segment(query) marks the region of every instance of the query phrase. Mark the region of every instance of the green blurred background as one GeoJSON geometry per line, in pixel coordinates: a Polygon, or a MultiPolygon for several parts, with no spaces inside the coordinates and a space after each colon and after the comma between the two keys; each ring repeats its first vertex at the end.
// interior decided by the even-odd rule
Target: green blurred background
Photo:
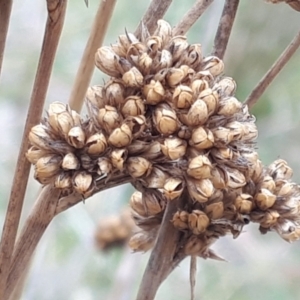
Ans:
{"type": "MultiPolygon", "coordinates": [[[[120,248],[107,252],[99,252],[95,247],[93,237],[96,223],[105,216],[118,213],[127,204],[132,188],[127,186],[103,192],[57,217],[48,229],[37,249],[22,300],[102,299],[115,300],[134,299],[144,269],[148,258],[148,254],[133,254],[126,248],[120,248]]],[[[229,263],[199,260],[196,290],[197,299],[214,300],[251,300],[300,299],[300,242],[289,245],[273,233],[261,236],[254,225],[245,228],[245,232],[236,241],[229,237],[221,239],[213,248],[227,259],[229,263]]],[[[14,0],[13,8],[0,83],[0,118],[1,132],[0,163],[0,224],[2,228],[14,170],[43,36],[46,13],[45,1],[14,0]]],[[[225,58],[225,73],[237,80],[237,96],[242,102],[259,80],[291,40],[300,28],[300,13],[283,4],[272,5],[260,0],[241,0],[236,20],[225,58]]],[[[253,110],[259,130],[258,151],[263,162],[268,164],[278,157],[286,159],[294,170],[294,180],[300,183],[300,162],[299,158],[300,142],[300,51],[298,51],[265,93],[253,110]]],[[[67,102],[70,91],[99,1],[89,0],[89,8],[85,8],[84,0],[71,0],[68,5],[67,16],[56,59],[47,97],[46,108],[50,102],[57,101],[67,102]]],[[[151,1],[140,1],[118,0],[104,44],[113,43],[124,30],[133,31],[151,1]]],[[[224,0],[216,0],[188,33],[190,43],[201,43],[206,56],[210,53],[224,0]]],[[[161,300],[189,299],[189,261],[185,260],[161,287],[156,299],[161,300]]],[[[188,0],[174,0],[165,18],[174,26],[195,1],[188,0]]],[[[40,185],[30,178],[21,223],[32,207],[40,185]]],[[[104,78],[100,71],[95,70],[92,84],[101,84],[104,78]]]]}

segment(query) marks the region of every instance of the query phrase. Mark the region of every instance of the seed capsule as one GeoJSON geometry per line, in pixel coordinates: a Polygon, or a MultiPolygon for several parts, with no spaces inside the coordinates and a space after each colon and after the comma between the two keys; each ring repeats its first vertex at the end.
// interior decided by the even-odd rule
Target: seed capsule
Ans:
{"type": "Polygon", "coordinates": [[[216,142],[218,142],[222,144],[228,144],[232,141],[233,141],[234,136],[231,130],[227,128],[219,126],[213,129],[212,130],[213,135],[216,142]]]}
{"type": "Polygon", "coordinates": [[[177,62],[182,56],[184,52],[185,52],[189,45],[188,41],[187,43],[187,38],[184,36],[176,36],[171,39],[169,48],[173,58],[173,63],[177,62]]]}
{"type": "Polygon", "coordinates": [[[143,100],[138,96],[130,96],[125,99],[125,103],[123,107],[122,108],[122,113],[124,117],[133,116],[144,115],[145,111],[145,106],[143,100]]]}
{"type": "Polygon", "coordinates": [[[121,127],[114,129],[112,133],[110,135],[108,139],[108,142],[115,147],[120,148],[128,146],[131,143],[132,139],[132,132],[127,124],[126,125],[125,123],[121,125],[121,127]]]}
{"type": "Polygon", "coordinates": [[[188,108],[192,105],[193,101],[193,93],[191,89],[187,86],[184,85],[180,85],[176,87],[173,93],[173,101],[176,107],[179,108],[188,108]]]}
{"type": "Polygon", "coordinates": [[[264,214],[264,216],[260,222],[260,226],[264,227],[265,228],[270,228],[270,227],[275,225],[277,222],[280,216],[280,215],[277,211],[273,210],[267,210],[264,214]]]}
{"type": "Polygon", "coordinates": [[[41,124],[38,124],[31,128],[29,135],[29,137],[30,143],[38,148],[41,148],[47,150],[51,150],[50,146],[49,145],[51,142],[52,141],[50,135],[49,135],[47,127],[41,124]]]}
{"type": "Polygon", "coordinates": [[[145,252],[152,248],[155,242],[156,238],[156,236],[150,234],[149,236],[148,232],[143,232],[143,231],[135,234],[131,237],[128,243],[129,247],[135,252],[137,251],[141,251],[145,252]]]}
{"type": "Polygon", "coordinates": [[[222,189],[226,188],[226,176],[224,170],[217,167],[213,167],[211,171],[211,180],[213,184],[213,186],[217,189],[222,189]]]}
{"type": "Polygon", "coordinates": [[[178,120],[177,119],[176,113],[171,107],[166,104],[161,104],[156,107],[156,108],[154,112],[154,120],[156,127],[156,128],[161,134],[166,135],[170,135],[176,131],[178,130],[179,124],[178,120]]]}
{"type": "Polygon", "coordinates": [[[124,120],[124,124],[126,124],[129,128],[130,129],[132,134],[132,138],[135,139],[137,138],[144,133],[146,126],[146,118],[142,115],[138,115],[140,116],[129,116],[124,120]]]}
{"type": "Polygon", "coordinates": [[[228,117],[233,115],[240,111],[242,107],[242,103],[238,101],[235,97],[228,97],[219,102],[219,106],[220,105],[217,113],[220,115],[228,116],[228,117]]]}
{"type": "Polygon", "coordinates": [[[143,89],[143,92],[146,98],[146,104],[155,105],[156,105],[163,100],[165,92],[165,91],[162,85],[159,81],[151,80],[149,84],[145,85],[143,89]]]}
{"type": "Polygon", "coordinates": [[[244,175],[239,171],[235,169],[230,168],[226,168],[225,174],[226,178],[225,177],[227,187],[234,189],[236,189],[242,187],[246,185],[246,180],[244,175]]]}
{"type": "Polygon", "coordinates": [[[74,154],[75,153],[69,153],[65,155],[62,161],[62,168],[65,170],[78,170],[80,167],[80,163],[78,159],[74,154]]]}
{"type": "Polygon", "coordinates": [[[144,52],[138,56],[138,60],[137,63],[139,67],[139,69],[144,75],[149,73],[153,64],[153,59],[147,54],[149,53],[144,52]]]}
{"type": "Polygon", "coordinates": [[[223,97],[226,97],[233,96],[236,90],[236,82],[230,77],[223,77],[214,87],[214,89],[218,90],[223,97]]]}
{"type": "Polygon", "coordinates": [[[158,189],[162,189],[166,181],[170,176],[165,172],[164,172],[160,169],[156,167],[153,167],[151,172],[149,176],[145,179],[146,184],[147,182],[147,187],[150,188],[158,189]]]}
{"type": "Polygon", "coordinates": [[[213,56],[208,56],[203,59],[203,63],[204,65],[203,70],[207,70],[215,77],[221,74],[224,70],[224,64],[222,60],[217,57],[213,56]]]}
{"type": "Polygon", "coordinates": [[[27,151],[26,156],[30,163],[34,164],[42,157],[50,153],[48,153],[48,152],[39,148],[35,146],[33,146],[27,151]]]}
{"type": "Polygon", "coordinates": [[[206,246],[204,241],[196,236],[197,235],[191,235],[186,244],[184,248],[184,253],[188,255],[198,255],[204,250],[206,246]]]}
{"type": "Polygon", "coordinates": [[[293,174],[293,170],[289,167],[286,161],[282,159],[279,159],[275,161],[269,166],[269,170],[270,175],[275,179],[273,180],[280,180],[282,179],[287,180],[291,178],[293,174]]]}
{"type": "Polygon", "coordinates": [[[173,138],[166,138],[163,145],[161,145],[162,152],[163,152],[165,156],[172,160],[176,160],[185,155],[187,144],[184,140],[175,137],[173,138]]]}
{"type": "Polygon", "coordinates": [[[146,44],[148,48],[152,50],[152,52],[153,52],[157,51],[162,50],[162,38],[159,36],[153,36],[155,35],[151,36],[147,39],[146,44]]]}
{"type": "Polygon", "coordinates": [[[211,131],[210,130],[200,126],[200,127],[197,128],[193,130],[191,138],[189,141],[189,144],[199,150],[207,149],[211,148],[214,144],[214,137],[211,131]]]}
{"type": "Polygon", "coordinates": [[[122,78],[125,84],[126,85],[130,87],[139,87],[143,85],[143,80],[144,80],[143,76],[140,72],[136,67],[132,67],[130,70],[124,73],[122,78]]]}
{"type": "Polygon", "coordinates": [[[81,127],[76,126],[76,127],[71,128],[69,132],[68,131],[67,141],[69,144],[78,149],[83,148],[85,144],[85,133],[81,127]]]}
{"type": "Polygon", "coordinates": [[[198,98],[202,100],[206,103],[209,116],[215,113],[217,109],[219,101],[219,97],[217,92],[209,88],[208,88],[204,90],[199,94],[198,98]]]}
{"type": "MultiPolygon", "coordinates": [[[[115,79],[108,81],[105,85],[104,90],[105,94],[106,102],[105,104],[116,107],[120,107],[126,100],[124,100],[124,96],[125,90],[124,83],[120,80],[115,79]]],[[[98,103],[98,107],[101,108],[102,106],[100,103],[100,107],[98,103]]]]}
{"type": "Polygon", "coordinates": [[[168,84],[170,87],[174,87],[182,82],[184,78],[185,78],[187,74],[186,73],[183,69],[179,68],[173,68],[169,69],[166,75],[166,79],[168,84]]]}
{"type": "Polygon", "coordinates": [[[198,210],[193,210],[191,214],[189,214],[188,219],[188,224],[190,229],[192,230],[193,234],[198,235],[204,232],[208,226],[210,221],[206,214],[202,211],[198,210]]]}
{"type": "Polygon", "coordinates": [[[276,185],[275,187],[275,182],[271,176],[269,175],[265,175],[263,178],[262,182],[261,180],[260,188],[268,189],[269,191],[274,192],[276,185]]]}
{"type": "Polygon", "coordinates": [[[192,199],[201,203],[206,202],[207,202],[209,197],[210,198],[213,194],[214,192],[214,188],[212,182],[208,179],[203,179],[199,180],[191,178],[190,177],[187,181],[187,185],[189,193],[192,199]]]}
{"type": "Polygon", "coordinates": [[[198,126],[204,124],[207,120],[209,116],[207,106],[205,102],[203,100],[199,99],[195,101],[191,107],[187,115],[187,119],[188,125],[193,126],[198,126]]]}
{"type": "Polygon", "coordinates": [[[151,171],[152,165],[149,161],[142,157],[129,157],[127,161],[127,169],[130,175],[135,178],[139,178],[140,177],[149,175],[151,171]]]}
{"type": "Polygon", "coordinates": [[[116,149],[111,152],[111,161],[113,166],[119,170],[121,170],[121,172],[124,168],[124,162],[125,162],[127,158],[127,154],[128,154],[126,149],[116,149]]]}
{"type": "Polygon", "coordinates": [[[55,187],[61,189],[68,189],[72,187],[72,180],[71,175],[67,172],[61,172],[60,174],[56,176],[54,184],[55,187]]]}
{"type": "Polygon", "coordinates": [[[192,81],[191,86],[190,86],[193,92],[194,97],[197,99],[200,93],[205,90],[209,88],[209,85],[207,81],[205,80],[200,79],[196,79],[192,81]]]}
{"type": "Polygon", "coordinates": [[[107,175],[111,173],[112,169],[112,165],[109,159],[105,157],[99,157],[97,161],[98,166],[97,173],[97,174],[101,176],[103,175],[107,175]]]}
{"type": "Polygon", "coordinates": [[[261,189],[260,192],[255,195],[255,202],[258,207],[262,210],[266,210],[274,205],[276,200],[276,195],[272,194],[269,190],[265,189],[261,189]]]}
{"type": "Polygon", "coordinates": [[[121,75],[119,71],[116,67],[116,63],[119,59],[118,55],[113,51],[111,47],[110,47],[105,46],[98,49],[95,55],[95,63],[98,68],[103,72],[113,77],[120,77],[120,75],[121,75]]]}
{"type": "Polygon", "coordinates": [[[172,35],[172,29],[169,23],[163,20],[158,20],[157,22],[157,26],[155,31],[153,35],[155,36],[159,36],[161,38],[162,42],[162,46],[165,46],[168,42],[170,38],[172,35]]]}
{"type": "Polygon", "coordinates": [[[182,194],[183,190],[184,187],[183,182],[181,179],[177,178],[169,177],[171,178],[166,179],[163,189],[163,193],[167,200],[173,200],[177,198],[182,194]]]}
{"type": "Polygon", "coordinates": [[[100,109],[98,114],[98,118],[97,118],[99,123],[104,130],[109,133],[120,125],[122,119],[116,108],[111,106],[106,105],[105,107],[100,109]]]}
{"type": "Polygon", "coordinates": [[[73,185],[75,190],[85,198],[89,197],[92,193],[94,188],[93,185],[93,180],[92,175],[86,172],[80,172],[76,174],[75,174],[73,178],[73,185]]]}
{"type": "Polygon", "coordinates": [[[191,160],[189,163],[187,171],[187,174],[192,177],[196,179],[201,179],[210,178],[211,176],[211,172],[212,166],[210,161],[207,156],[203,155],[199,155],[191,160]]]}
{"type": "Polygon", "coordinates": [[[185,51],[183,53],[176,65],[180,65],[184,64],[189,66],[190,67],[195,70],[198,70],[202,61],[203,57],[202,56],[202,52],[201,45],[199,44],[192,44],[194,45],[189,45],[185,51]]]}
{"type": "Polygon", "coordinates": [[[237,211],[241,213],[242,214],[249,214],[251,211],[253,207],[253,203],[252,201],[253,197],[251,195],[242,193],[243,194],[238,195],[238,196],[235,200],[234,204],[237,209],[237,211]]]}
{"type": "Polygon", "coordinates": [[[177,211],[173,216],[172,220],[174,227],[179,228],[177,229],[183,230],[188,228],[188,216],[189,216],[188,212],[184,211],[177,211]]]}
{"type": "Polygon", "coordinates": [[[217,202],[209,204],[205,207],[205,212],[208,217],[213,220],[219,219],[222,218],[224,211],[224,206],[223,202],[219,201],[221,202],[217,202]]]}
{"type": "Polygon", "coordinates": [[[102,153],[106,150],[107,146],[107,142],[105,137],[103,133],[96,133],[88,138],[86,142],[87,152],[88,154],[93,155],[98,155],[102,153]]]}

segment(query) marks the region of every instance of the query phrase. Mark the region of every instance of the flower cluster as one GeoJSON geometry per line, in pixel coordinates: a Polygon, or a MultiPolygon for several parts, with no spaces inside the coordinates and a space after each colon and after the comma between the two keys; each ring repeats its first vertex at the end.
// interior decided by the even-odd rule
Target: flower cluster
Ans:
{"type": "Polygon", "coordinates": [[[135,222],[142,229],[132,237],[129,243],[135,251],[145,251],[151,248],[155,240],[168,201],[178,201],[178,210],[173,217],[173,225],[184,234],[182,244],[186,254],[217,258],[209,247],[219,237],[229,233],[236,237],[241,233],[243,226],[251,221],[260,223],[260,231],[276,230],[285,240],[292,241],[300,238],[299,213],[299,186],[290,181],[292,171],[283,160],[276,161],[267,168],[263,166],[254,147],[257,134],[254,117],[248,112],[248,108],[235,98],[236,83],[232,78],[223,76],[224,62],[215,56],[203,56],[200,44],[189,44],[185,36],[173,36],[171,26],[161,19],[153,36],[144,30],[141,40],[129,33],[120,36],[117,43],[109,47],[101,47],[95,55],[96,66],[111,77],[105,85],[90,87],[85,98],[90,118],[84,122],[76,113],[60,103],[53,103],[42,123],[32,128],[29,138],[33,146],[28,152],[27,157],[35,166],[35,178],[44,184],[53,182],[57,188],[74,190],[86,197],[92,194],[98,181],[104,179],[108,181],[114,176],[130,176],[132,185],[138,190],[132,195],[130,202],[135,222]]]}

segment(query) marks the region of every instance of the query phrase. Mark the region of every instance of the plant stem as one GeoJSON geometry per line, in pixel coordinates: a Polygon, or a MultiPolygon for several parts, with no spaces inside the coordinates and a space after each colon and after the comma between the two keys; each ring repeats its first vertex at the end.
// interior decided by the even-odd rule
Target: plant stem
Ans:
{"type": "Polygon", "coordinates": [[[110,20],[115,6],[116,0],[112,0],[108,1],[102,0],[100,4],[96,15],[94,21],[90,35],[86,46],[83,55],[79,68],[77,72],[68,103],[73,110],[80,112],[83,104],[84,98],[92,76],[94,68],[94,60],[95,54],[98,48],[102,45],[107,29],[110,20]]]}
{"type": "Polygon", "coordinates": [[[1,73],[2,65],[6,40],[9,24],[12,6],[12,0],[0,0],[0,75],[1,73]]]}
{"type": "Polygon", "coordinates": [[[180,21],[173,29],[173,35],[184,35],[201,16],[204,12],[214,0],[197,0],[190,10],[186,13],[180,21]]]}
{"type": "Polygon", "coordinates": [[[159,231],[157,240],[152,252],[147,266],[140,286],[136,300],[153,300],[155,296],[160,285],[173,269],[175,267],[173,261],[176,254],[177,247],[180,235],[180,232],[175,228],[171,222],[173,215],[177,211],[178,207],[178,202],[180,199],[168,202],[165,212],[163,220],[159,231]]]}
{"type": "Polygon", "coordinates": [[[29,147],[28,136],[30,129],[40,121],[50,77],[53,63],[60,35],[62,30],[66,8],[67,1],[63,0],[47,0],[48,15],[43,44],[36,76],[33,89],[23,136],[12,187],[4,225],[0,247],[0,299],[3,299],[3,293],[5,289],[10,263],[16,237],[26,189],[30,168],[30,164],[26,158],[25,154],[29,147]]]}
{"type": "Polygon", "coordinates": [[[227,46],[231,32],[235,18],[239,3],[239,0],[225,0],[225,2],[222,14],[214,42],[214,47],[212,53],[212,55],[219,57],[221,59],[225,58],[224,57],[227,46]]]}
{"type": "Polygon", "coordinates": [[[43,234],[55,215],[55,212],[60,194],[59,190],[50,185],[46,185],[42,190],[30,214],[27,219],[24,227],[22,230],[15,247],[13,254],[12,261],[6,287],[5,295],[4,299],[8,299],[13,291],[19,280],[21,278],[29,263],[36,247],[43,234]]]}
{"type": "Polygon", "coordinates": [[[259,82],[255,88],[254,88],[245,101],[245,104],[247,104],[249,108],[252,108],[270,84],[275,78],[285,65],[290,59],[299,47],[300,45],[300,30],[288,46],[283,52],[277,60],[271,67],[261,80],[259,82]]]}
{"type": "Polygon", "coordinates": [[[159,19],[163,18],[164,15],[172,2],[172,0],[152,0],[152,1],[136,30],[135,35],[139,38],[141,38],[142,30],[144,25],[148,30],[151,35],[152,34],[156,28],[157,22],[159,19]]]}

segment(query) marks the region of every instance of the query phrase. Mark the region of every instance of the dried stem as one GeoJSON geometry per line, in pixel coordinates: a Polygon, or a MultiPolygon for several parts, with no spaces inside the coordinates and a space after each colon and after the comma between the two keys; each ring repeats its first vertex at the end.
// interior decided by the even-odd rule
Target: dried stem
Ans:
{"type": "Polygon", "coordinates": [[[15,287],[27,266],[38,243],[54,216],[60,193],[60,191],[49,185],[43,188],[30,214],[27,219],[24,227],[16,244],[10,268],[10,272],[8,277],[4,299],[8,299],[13,291],[15,287]]]}
{"type": "MultiPolygon", "coordinates": [[[[184,256],[175,256],[181,233],[175,228],[171,222],[173,215],[178,210],[178,203],[181,202],[181,198],[179,199],[168,202],[158,236],[156,243],[153,249],[138,292],[136,300],[153,300],[159,287],[164,280],[184,257],[184,256]]],[[[187,195],[183,194],[182,199],[187,195]]]]}
{"type": "Polygon", "coordinates": [[[226,0],[224,6],[224,7],[216,35],[214,42],[214,47],[212,52],[212,56],[213,54],[223,60],[225,53],[231,32],[232,28],[235,18],[237,10],[239,4],[239,0],[226,0]]]}
{"type": "Polygon", "coordinates": [[[107,29],[110,20],[115,6],[116,0],[112,0],[108,1],[102,0],[100,4],[96,15],[94,21],[90,35],[86,46],[83,55],[75,80],[70,96],[69,100],[69,104],[72,109],[78,112],[81,110],[85,95],[91,79],[93,73],[94,67],[94,60],[95,54],[98,48],[102,45],[107,29]]]}
{"type": "Polygon", "coordinates": [[[269,70],[265,75],[259,82],[257,85],[250,94],[245,101],[245,104],[247,104],[249,108],[252,108],[270,84],[290,59],[299,47],[300,45],[300,31],[299,31],[292,41],[269,70]]]}
{"type": "Polygon", "coordinates": [[[184,35],[193,25],[201,16],[204,12],[214,0],[197,0],[190,10],[185,14],[181,20],[173,29],[173,35],[184,35]]]}
{"type": "Polygon", "coordinates": [[[191,256],[190,261],[190,282],[191,296],[191,300],[195,300],[195,288],[196,280],[197,262],[197,257],[195,256],[191,256]]]}
{"type": "Polygon", "coordinates": [[[31,128],[40,121],[40,117],[42,112],[53,64],[54,59],[60,35],[62,30],[67,2],[58,0],[57,1],[49,0],[47,3],[48,15],[43,44],[36,76],[30,103],[21,146],[18,159],[8,206],[4,226],[0,247],[0,267],[1,271],[0,284],[0,299],[3,299],[2,294],[5,289],[6,281],[7,277],[16,236],[25,193],[30,169],[30,164],[26,158],[25,154],[28,148],[29,144],[27,136],[31,128]]]}
{"type": "Polygon", "coordinates": [[[156,28],[157,22],[159,19],[163,18],[163,17],[171,3],[172,3],[172,0],[152,0],[152,1],[141,21],[138,27],[135,32],[135,35],[139,38],[141,37],[143,26],[145,26],[148,30],[150,34],[152,34],[156,28]]]}
{"type": "Polygon", "coordinates": [[[11,12],[12,6],[12,0],[0,0],[0,75],[1,73],[2,65],[4,54],[5,45],[6,41],[7,34],[11,12]]]}

